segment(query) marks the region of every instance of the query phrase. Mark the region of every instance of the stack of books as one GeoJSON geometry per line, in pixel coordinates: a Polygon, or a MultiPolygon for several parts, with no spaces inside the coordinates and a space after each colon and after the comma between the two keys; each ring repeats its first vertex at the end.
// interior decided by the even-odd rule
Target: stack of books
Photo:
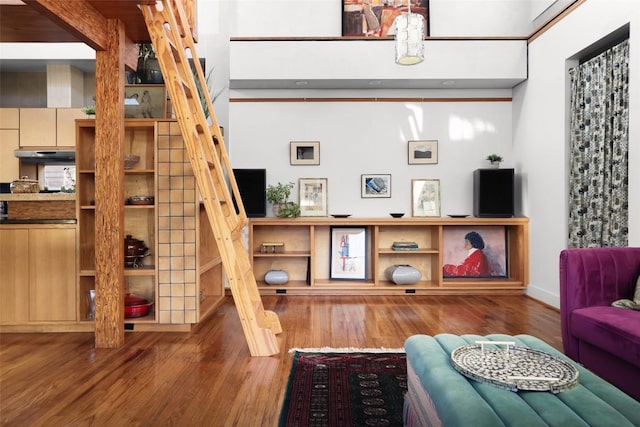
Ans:
{"type": "Polygon", "coordinates": [[[394,242],[392,246],[392,249],[397,251],[408,250],[418,250],[418,244],[414,242],[394,242]]]}

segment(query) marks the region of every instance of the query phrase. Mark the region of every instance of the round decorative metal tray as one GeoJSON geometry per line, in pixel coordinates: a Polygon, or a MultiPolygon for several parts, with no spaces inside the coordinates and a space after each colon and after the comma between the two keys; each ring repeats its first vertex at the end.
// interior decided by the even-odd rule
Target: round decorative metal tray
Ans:
{"type": "Polygon", "coordinates": [[[549,391],[557,393],[571,389],[577,385],[579,372],[573,365],[553,355],[542,351],[516,346],[515,342],[493,341],[477,341],[474,345],[462,346],[452,351],[451,356],[453,367],[462,374],[470,378],[512,391],[526,390],[531,391],[549,391]]]}

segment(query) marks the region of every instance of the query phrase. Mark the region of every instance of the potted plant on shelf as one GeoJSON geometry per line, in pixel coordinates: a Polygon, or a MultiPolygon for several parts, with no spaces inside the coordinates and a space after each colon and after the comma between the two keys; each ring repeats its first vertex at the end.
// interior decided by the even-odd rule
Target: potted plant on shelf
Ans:
{"type": "Polygon", "coordinates": [[[94,118],[95,116],[95,105],[90,105],[92,106],[85,106],[81,108],[81,111],[86,114],[88,118],[94,118]]]}
{"type": "Polygon", "coordinates": [[[300,208],[298,204],[294,202],[290,202],[289,199],[292,190],[294,186],[294,182],[291,182],[284,184],[280,182],[276,185],[267,185],[267,199],[272,205],[274,214],[278,217],[289,217],[294,218],[300,216],[300,208]]]}
{"type": "Polygon", "coordinates": [[[503,159],[500,155],[496,154],[491,154],[486,157],[486,158],[490,163],[492,167],[497,168],[498,168],[503,159]]]}

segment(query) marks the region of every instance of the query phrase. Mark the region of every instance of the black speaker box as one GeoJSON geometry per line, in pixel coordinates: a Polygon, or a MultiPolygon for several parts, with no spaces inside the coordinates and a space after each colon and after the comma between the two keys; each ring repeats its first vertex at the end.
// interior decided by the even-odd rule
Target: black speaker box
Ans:
{"type": "MultiPolygon", "coordinates": [[[[245,210],[247,217],[266,217],[266,169],[233,169],[234,175],[245,210]]],[[[240,212],[239,211],[235,197],[233,201],[236,212],[240,212]]]]}
{"type": "Polygon", "coordinates": [[[475,217],[513,217],[515,208],[514,169],[476,169],[473,176],[474,190],[473,213],[475,217]]]}

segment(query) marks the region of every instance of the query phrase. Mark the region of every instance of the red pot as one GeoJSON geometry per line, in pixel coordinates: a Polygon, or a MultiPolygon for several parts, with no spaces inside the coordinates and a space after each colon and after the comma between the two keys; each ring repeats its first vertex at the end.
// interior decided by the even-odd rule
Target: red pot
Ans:
{"type": "Polygon", "coordinates": [[[142,297],[134,296],[130,294],[126,294],[125,299],[125,318],[132,318],[143,317],[148,315],[150,309],[153,303],[142,297]]]}
{"type": "Polygon", "coordinates": [[[125,318],[135,318],[147,316],[153,303],[145,303],[147,304],[127,305],[125,307],[125,318]]]}

